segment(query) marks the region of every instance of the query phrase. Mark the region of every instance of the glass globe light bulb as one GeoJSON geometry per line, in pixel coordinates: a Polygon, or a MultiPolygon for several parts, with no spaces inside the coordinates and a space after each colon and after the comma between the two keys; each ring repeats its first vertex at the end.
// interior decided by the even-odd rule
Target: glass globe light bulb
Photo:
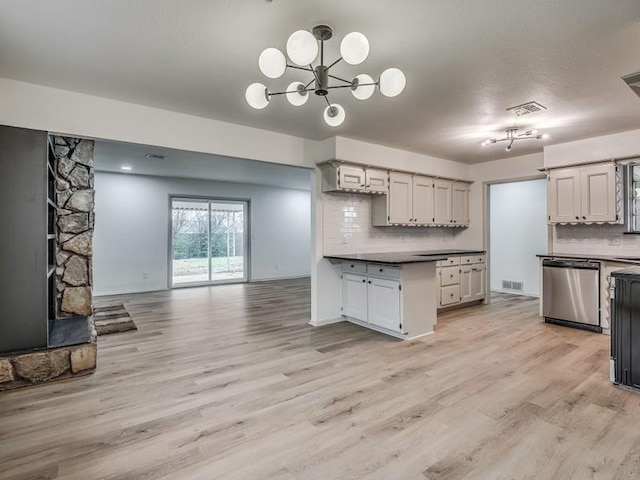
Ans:
{"type": "Polygon", "coordinates": [[[340,47],[340,52],[342,57],[345,62],[351,65],[357,65],[363,62],[368,56],[370,47],[367,37],[359,32],[352,32],[345,36],[342,41],[340,47]]]}
{"type": "Polygon", "coordinates": [[[324,113],[324,120],[329,126],[336,127],[340,125],[344,122],[346,116],[344,110],[342,106],[338,104],[331,104],[325,108],[324,113]]]}
{"type": "Polygon", "coordinates": [[[360,100],[365,100],[371,97],[375,91],[374,81],[372,77],[366,74],[361,74],[354,77],[357,82],[356,87],[351,86],[351,91],[354,97],[360,100]],[[365,85],[370,84],[372,85],[365,85]]]}
{"type": "Polygon", "coordinates": [[[287,88],[286,99],[294,106],[301,106],[305,104],[308,100],[309,96],[308,92],[304,90],[305,85],[301,82],[292,82],[287,88]]]}
{"type": "Polygon", "coordinates": [[[388,97],[394,97],[402,93],[406,85],[406,78],[403,72],[396,68],[389,68],[380,75],[379,87],[382,94],[388,97]]]}
{"type": "Polygon", "coordinates": [[[315,60],[318,54],[318,42],[311,32],[304,30],[299,30],[292,34],[287,41],[286,48],[287,53],[292,62],[300,66],[308,66],[315,60]]]}
{"type": "Polygon", "coordinates": [[[253,83],[246,89],[245,96],[247,102],[252,108],[257,109],[262,109],[266,107],[269,103],[268,92],[266,86],[260,83],[253,83]]]}
{"type": "Polygon", "coordinates": [[[281,51],[275,48],[267,48],[259,55],[258,64],[261,71],[266,77],[274,79],[280,77],[284,74],[287,65],[285,56],[281,51]]]}

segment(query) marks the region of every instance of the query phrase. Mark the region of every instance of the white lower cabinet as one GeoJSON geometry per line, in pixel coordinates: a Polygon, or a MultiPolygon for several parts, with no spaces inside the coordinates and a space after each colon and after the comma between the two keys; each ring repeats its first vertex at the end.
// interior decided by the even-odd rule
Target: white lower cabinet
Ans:
{"type": "Polygon", "coordinates": [[[363,321],[367,321],[368,299],[368,289],[367,276],[346,273],[342,273],[342,314],[363,321]]]}
{"type": "Polygon", "coordinates": [[[459,257],[450,257],[446,260],[438,262],[437,273],[437,288],[438,308],[444,308],[482,300],[486,297],[486,276],[485,255],[470,255],[459,257]]]}
{"type": "Polygon", "coordinates": [[[372,277],[369,277],[368,284],[368,322],[373,325],[394,331],[401,332],[402,330],[401,320],[400,299],[401,295],[400,282],[396,280],[391,280],[372,277]]]}
{"type": "Polygon", "coordinates": [[[474,265],[471,272],[471,296],[470,300],[475,300],[484,299],[486,295],[486,269],[485,265],[474,265]]]}
{"type": "Polygon", "coordinates": [[[401,284],[399,280],[393,279],[378,278],[372,276],[342,273],[342,314],[348,317],[365,322],[386,329],[397,332],[402,332],[401,319],[401,284]]]}
{"type": "Polygon", "coordinates": [[[473,267],[470,265],[461,266],[460,275],[460,302],[466,302],[474,300],[473,289],[473,277],[472,273],[473,267]]]}

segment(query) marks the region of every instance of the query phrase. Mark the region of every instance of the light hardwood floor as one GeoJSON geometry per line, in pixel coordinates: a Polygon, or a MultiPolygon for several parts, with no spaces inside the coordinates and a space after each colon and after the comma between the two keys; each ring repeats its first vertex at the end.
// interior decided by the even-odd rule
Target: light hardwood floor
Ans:
{"type": "Polygon", "coordinates": [[[99,370],[92,376],[0,395],[0,479],[244,479],[434,479],[640,479],[640,396],[612,386],[608,380],[608,336],[539,323],[535,299],[500,295],[491,304],[441,314],[435,335],[406,343],[347,323],[314,328],[308,326],[310,299],[308,280],[197,288],[122,297],[140,331],[99,337],[99,370]]]}

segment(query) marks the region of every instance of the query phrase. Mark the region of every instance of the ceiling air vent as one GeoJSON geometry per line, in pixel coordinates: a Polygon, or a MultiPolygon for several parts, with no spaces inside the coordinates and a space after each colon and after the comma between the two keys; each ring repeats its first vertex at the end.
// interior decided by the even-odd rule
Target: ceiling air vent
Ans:
{"type": "Polygon", "coordinates": [[[532,101],[527,103],[513,107],[507,108],[507,111],[514,113],[518,116],[521,116],[537,112],[546,110],[546,107],[535,101],[532,101]]]}
{"type": "Polygon", "coordinates": [[[622,78],[625,82],[632,90],[636,95],[640,96],[640,72],[637,73],[633,74],[632,74],[622,77],[622,78]]]}
{"type": "Polygon", "coordinates": [[[149,159],[163,159],[166,157],[163,155],[159,154],[155,154],[150,153],[145,155],[145,157],[149,159]]]}

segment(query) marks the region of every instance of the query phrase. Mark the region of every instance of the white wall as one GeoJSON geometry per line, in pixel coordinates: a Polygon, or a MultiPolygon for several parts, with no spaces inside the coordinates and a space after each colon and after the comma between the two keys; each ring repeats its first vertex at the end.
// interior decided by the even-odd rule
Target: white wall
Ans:
{"type": "Polygon", "coordinates": [[[536,254],[547,252],[547,242],[546,179],[539,180],[494,184],[490,186],[490,290],[502,290],[502,280],[523,282],[524,295],[539,296],[539,262],[536,254]]]}
{"type": "Polygon", "coordinates": [[[582,140],[560,144],[544,146],[544,166],[549,168],[576,163],[603,160],[633,156],[640,156],[640,129],[626,132],[603,136],[590,138],[582,140]]]}
{"type": "Polygon", "coordinates": [[[487,184],[545,177],[538,169],[543,168],[543,153],[538,153],[470,165],[470,177],[474,182],[471,187],[470,194],[470,227],[463,232],[461,236],[462,248],[477,249],[485,248],[484,230],[486,205],[485,204],[485,192],[487,184]]]}
{"type": "Polygon", "coordinates": [[[199,195],[207,197],[251,199],[251,280],[260,280],[310,275],[311,262],[311,238],[310,195],[308,191],[275,188],[243,184],[100,172],[96,172],[95,180],[96,198],[96,220],[94,246],[94,290],[96,295],[160,290],[168,288],[169,195],[199,195]],[[143,279],[143,272],[147,272],[148,278],[143,279]]]}
{"type": "Polygon", "coordinates": [[[57,133],[157,146],[300,166],[314,166],[311,162],[320,143],[293,136],[131,103],[0,78],[0,124],[35,129],[46,130],[57,133]]]}

